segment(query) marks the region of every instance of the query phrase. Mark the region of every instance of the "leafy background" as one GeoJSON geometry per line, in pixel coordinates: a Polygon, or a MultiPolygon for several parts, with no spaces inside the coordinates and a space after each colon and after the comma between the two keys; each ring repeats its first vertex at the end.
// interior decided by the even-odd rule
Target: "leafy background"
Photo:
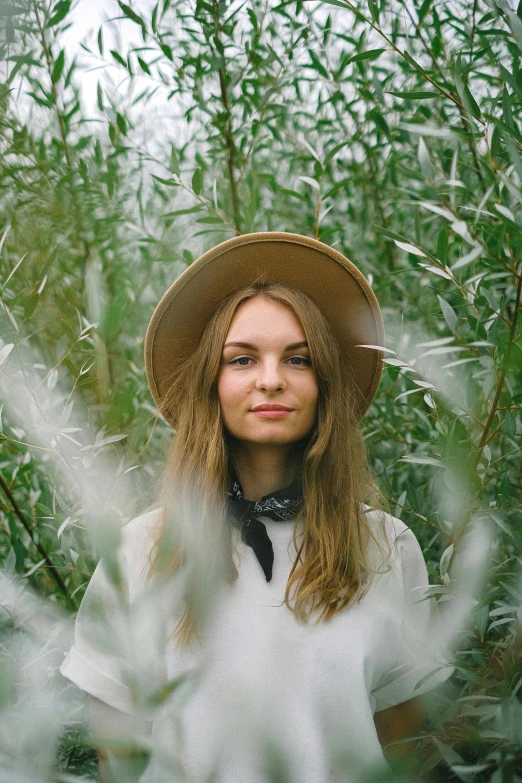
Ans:
{"type": "Polygon", "coordinates": [[[170,433],[151,401],[143,365],[143,336],[156,302],[175,277],[205,249],[238,233],[285,229],[315,237],[343,251],[368,277],[382,306],[387,328],[386,366],[380,390],[363,424],[373,467],[393,511],[412,527],[423,547],[439,608],[450,610],[470,578],[458,565],[474,530],[486,526],[490,537],[480,585],[455,640],[456,671],[430,710],[430,722],[416,745],[425,780],[522,781],[521,434],[522,140],[519,116],[522,98],[522,11],[503,0],[277,2],[273,0],[163,0],[156,4],[107,2],[105,22],[77,48],[67,47],[67,34],[78,3],[5,0],[0,5],[0,94],[1,364],[0,554],[5,580],[1,614],[0,703],[6,728],[0,734],[0,765],[9,780],[66,780],[98,775],[85,733],[80,703],[58,708],[57,696],[65,687],[57,674],[60,623],[77,608],[101,549],[102,536],[92,535],[92,519],[114,515],[124,521],[154,504],[155,484],[170,433]],[[96,103],[90,105],[83,87],[97,79],[96,103]]]}

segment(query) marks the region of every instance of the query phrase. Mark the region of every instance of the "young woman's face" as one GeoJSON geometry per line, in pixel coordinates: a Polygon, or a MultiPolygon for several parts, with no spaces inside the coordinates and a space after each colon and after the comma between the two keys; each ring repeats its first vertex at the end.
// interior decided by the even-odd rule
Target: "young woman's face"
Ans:
{"type": "Polygon", "coordinates": [[[290,308],[261,297],[256,297],[241,304],[234,315],[225,341],[218,381],[218,392],[224,424],[229,433],[239,440],[257,443],[288,445],[306,437],[314,427],[318,396],[318,387],[315,373],[311,366],[309,350],[302,327],[290,308]],[[275,410],[262,410],[259,406],[280,406],[275,410]]]}

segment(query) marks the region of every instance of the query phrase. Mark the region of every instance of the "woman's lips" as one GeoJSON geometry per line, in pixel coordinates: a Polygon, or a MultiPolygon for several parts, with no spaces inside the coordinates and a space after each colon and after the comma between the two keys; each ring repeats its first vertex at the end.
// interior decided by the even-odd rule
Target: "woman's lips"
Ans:
{"type": "Polygon", "coordinates": [[[265,418],[277,419],[286,417],[294,411],[290,410],[268,410],[256,410],[250,411],[256,415],[265,418]]]}

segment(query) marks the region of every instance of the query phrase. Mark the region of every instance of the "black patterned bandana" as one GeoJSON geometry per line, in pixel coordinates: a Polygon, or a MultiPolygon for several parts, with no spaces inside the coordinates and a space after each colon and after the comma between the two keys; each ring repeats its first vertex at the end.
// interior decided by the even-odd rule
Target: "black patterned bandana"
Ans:
{"type": "Polygon", "coordinates": [[[263,515],[275,520],[285,521],[294,519],[302,506],[303,498],[301,481],[298,479],[288,486],[262,497],[260,501],[250,501],[244,498],[241,485],[236,475],[232,474],[228,492],[227,511],[229,519],[240,531],[243,542],[252,548],[263,570],[267,582],[271,582],[274,558],[273,546],[263,522],[255,517],[263,515]]]}

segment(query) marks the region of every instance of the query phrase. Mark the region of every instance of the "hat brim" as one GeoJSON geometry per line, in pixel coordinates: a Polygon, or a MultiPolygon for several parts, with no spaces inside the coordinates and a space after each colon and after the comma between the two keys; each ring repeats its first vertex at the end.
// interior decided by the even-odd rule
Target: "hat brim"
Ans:
{"type": "Polygon", "coordinates": [[[280,232],[260,232],[235,237],[212,248],[191,264],[168,289],[155,309],[147,330],[144,350],[147,379],[157,407],[171,426],[174,421],[173,412],[166,409],[164,398],[174,373],[195,350],[211,314],[224,298],[258,278],[268,281],[286,283],[304,292],[316,303],[329,321],[352,370],[360,417],[366,412],[375,394],[382,371],[382,353],[374,349],[357,347],[363,345],[383,346],[384,342],[383,320],[377,300],[369,284],[358,268],[340,253],[320,241],[296,234],[280,232]]]}

